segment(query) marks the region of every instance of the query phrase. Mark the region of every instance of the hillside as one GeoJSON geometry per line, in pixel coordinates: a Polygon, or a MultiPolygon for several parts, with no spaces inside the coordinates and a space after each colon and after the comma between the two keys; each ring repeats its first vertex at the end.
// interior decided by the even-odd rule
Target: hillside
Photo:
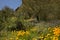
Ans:
{"type": "Polygon", "coordinates": [[[22,0],[22,2],[21,6],[16,9],[15,11],[12,9],[8,7],[6,7],[1,10],[0,11],[0,40],[60,40],[60,0],[22,0]]]}
{"type": "Polygon", "coordinates": [[[60,21],[60,0],[22,0],[22,5],[16,10],[18,13],[21,12],[25,15],[23,16],[27,16],[26,20],[27,19],[32,18],[37,18],[38,21],[43,20],[55,20],[59,19],[60,21]]]}

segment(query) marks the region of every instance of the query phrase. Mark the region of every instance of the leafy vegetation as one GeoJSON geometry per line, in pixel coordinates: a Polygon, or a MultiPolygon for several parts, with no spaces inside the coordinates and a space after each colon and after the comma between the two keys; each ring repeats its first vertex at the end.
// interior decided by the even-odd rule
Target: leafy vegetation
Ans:
{"type": "Polygon", "coordinates": [[[22,5],[15,10],[15,11],[12,9],[6,6],[7,7],[5,7],[1,10],[0,11],[0,40],[60,40],[60,31],[59,33],[60,29],[60,1],[58,0],[22,0],[22,5]]]}

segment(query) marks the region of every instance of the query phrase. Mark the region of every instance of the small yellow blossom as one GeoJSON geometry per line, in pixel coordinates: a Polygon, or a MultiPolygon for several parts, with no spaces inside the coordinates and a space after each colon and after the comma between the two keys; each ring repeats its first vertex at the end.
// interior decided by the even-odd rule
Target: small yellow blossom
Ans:
{"type": "Polygon", "coordinates": [[[18,40],[18,37],[16,37],[16,40],[18,40]]]}
{"type": "Polygon", "coordinates": [[[54,28],[53,32],[55,36],[56,34],[56,36],[60,35],[60,28],[54,28]]]}
{"type": "Polygon", "coordinates": [[[53,40],[58,40],[58,37],[53,37],[53,40]]]}
{"type": "Polygon", "coordinates": [[[28,35],[31,33],[28,31],[26,31],[25,34],[28,35]]]}
{"type": "Polygon", "coordinates": [[[19,31],[17,34],[17,36],[21,36],[20,35],[22,36],[26,33],[23,31],[19,31]]]}
{"type": "Polygon", "coordinates": [[[24,31],[20,34],[23,36],[24,36],[25,32],[24,31]]]}
{"type": "Polygon", "coordinates": [[[47,37],[51,34],[48,34],[44,37],[47,37]]]}
{"type": "Polygon", "coordinates": [[[48,37],[50,34],[47,34],[48,37]]]}
{"type": "Polygon", "coordinates": [[[43,39],[46,40],[46,38],[43,39]]]}

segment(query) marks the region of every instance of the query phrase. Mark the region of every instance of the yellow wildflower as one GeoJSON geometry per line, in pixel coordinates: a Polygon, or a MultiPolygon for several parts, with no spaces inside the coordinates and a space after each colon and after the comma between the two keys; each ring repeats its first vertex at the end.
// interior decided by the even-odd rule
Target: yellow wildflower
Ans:
{"type": "Polygon", "coordinates": [[[19,31],[17,35],[18,36],[22,35],[20,36],[22,36],[26,33],[23,31],[19,31]]]}
{"type": "Polygon", "coordinates": [[[21,34],[23,36],[25,34],[24,30],[21,34]]]}
{"type": "Polygon", "coordinates": [[[16,37],[16,40],[18,40],[18,37],[16,37]]]}
{"type": "Polygon", "coordinates": [[[31,33],[28,31],[26,31],[25,34],[28,35],[31,33]]]}
{"type": "Polygon", "coordinates": [[[20,30],[17,34],[17,36],[20,36],[21,35],[21,31],[20,30]]]}
{"type": "Polygon", "coordinates": [[[53,40],[58,40],[58,37],[53,37],[53,40]]]}
{"type": "Polygon", "coordinates": [[[47,37],[51,34],[48,34],[44,37],[47,37]]]}
{"type": "Polygon", "coordinates": [[[46,40],[46,38],[43,39],[46,40]]]}
{"type": "Polygon", "coordinates": [[[60,28],[54,28],[53,32],[54,34],[54,35],[58,36],[60,33],[60,28]]]}

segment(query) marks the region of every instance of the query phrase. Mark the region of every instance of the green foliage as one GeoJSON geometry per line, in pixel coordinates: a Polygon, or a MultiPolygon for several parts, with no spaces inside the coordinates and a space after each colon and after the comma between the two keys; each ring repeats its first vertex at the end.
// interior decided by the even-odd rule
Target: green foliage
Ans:
{"type": "Polygon", "coordinates": [[[27,21],[28,19],[32,18],[32,19],[36,18],[38,20],[35,20],[39,22],[40,21],[47,21],[51,20],[49,21],[54,20],[60,20],[60,4],[59,0],[54,1],[56,0],[22,0],[22,5],[15,10],[15,11],[12,9],[6,6],[7,7],[5,7],[1,10],[0,11],[0,24],[1,28],[0,26],[1,29],[0,30],[4,28],[16,27],[16,22],[19,22],[17,21],[21,22],[22,22],[22,23],[26,28],[30,27],[35,26],[35,24],[31,22],[27,21]]]}
{"type": "Polygon", "coordinates": [[[1,28],[0,26],[1,30],[8,28],[6,27],[9,27],[9,23],[12,24],[12,22],[10,22],[15,20],[12,20],[11,16],[12,18],[13,14],[13,11],[14,13],[13,9],[12,9],[8,7],[4,7],[1,11],[0,9],[0,22],[1,28]]]}
{"type": "MultiPolygon", "coordinates": [[[[53,30],[54,26],[59,25],[60,25],[60,23],[57,23],[57,21],[55,22],[50,23],[50,21],[60,20],[60,1],[58,0],[22,0],[22,5],[15,10],[15,11],[12,9],[6,6],[7,7],[5,7],[1,10],[0,11],[0,40],[11,40],[9,39],[16,40],[14,39],[19,40],[26,40],[24,39],[29,40],[50,40],[55,37],[53,34],[53,30]],[[23,30],[20,30],[19,29],[25,29],[25,30],[21,31],[23,30]],[[26,34],[27,32],[27,35],[24,35],[24,32],[26,34]],[[22,25],[23,26],[19,26],[21,23],[22,25]],[[19,30],[18,32],[15,30],[19,30]],[[19,34],[19,36],[16,35],[19,34]],[[19,33],[22,32],[21,34],[19,33]],[[18,26],[18,28],[16,27],[18,26]],[[49,22],[46,22],[47,21],[49,22]],[[41,23],[38,23],[39,22],[41,23]],[[10,31],[11,30],[13,31],[10,31]],[[23,36],[20,36],[21,35],[23,36]]],[[[60,40],[60,34],[58,38],[60,40]]],[[[59,31],[60,31],[60,29],[58,30],[59,31]]],[[[60,32],[57,32],[59,33],[60,33],[60,32]]]]}

